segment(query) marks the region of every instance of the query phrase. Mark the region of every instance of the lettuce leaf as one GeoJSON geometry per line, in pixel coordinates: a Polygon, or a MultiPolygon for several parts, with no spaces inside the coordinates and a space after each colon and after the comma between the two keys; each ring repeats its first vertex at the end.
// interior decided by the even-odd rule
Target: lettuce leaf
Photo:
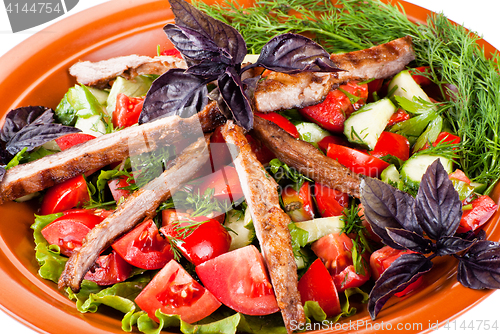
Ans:
{"type": "Polygon", "coordinates": [[[35,243],[35,256],[40,266],[39,274],[42,278],[50,280],[57,283],[67,261],[67,258],[59,254],[59,247],[51,245],[47,242],[41,233],[41,230],[56,219],[62,216],[62,213],[57,213],[55,214],[47,215],[43,216],[35,215],[35,222],[30,226],[34,230],[33,234],[35,243]]]}

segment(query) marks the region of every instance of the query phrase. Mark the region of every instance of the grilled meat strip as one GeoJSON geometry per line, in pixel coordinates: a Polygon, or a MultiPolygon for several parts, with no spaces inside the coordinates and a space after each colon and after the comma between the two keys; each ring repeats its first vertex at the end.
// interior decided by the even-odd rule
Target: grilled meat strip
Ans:
{"type": "Polygon", "coordinates": [[[403,70],[408,63],[415,59],[411,37],[407,36],[387,43],[363,50],[340,54],[333,54],[330,58],[340,68],[346,70],[345,72],[325,73],[308,73],[288,74],[272,72],[258,85],[254,95],[254,101],[255,111],[262,112],[269,112],[283,109],[300,108],[319,103],[326,97],[327,93],[337,85],[352,80],[365,80],[373,78],[380,79],[392,76],[403,70]]]}
{"type": "Polygon", "coordinates": [[[173,144],[205,132],[210,132],[225,121],[224,117],[219,113],[215,101],[206,107],[203,111],[189,118],[182,118],[175,116],[162,118],[136,127],[130,127],[114,133],[101,136],[95,139],[71,148],[26,164],[19,165],[8,170],[0,183],[0,204],[49,187],[91,170],[101,168],[111,163],[121,161],[129,156],[151,151],[163,145],[173,144]]]}
{"type": "Polygon", "coordinates": [[[359,198],[359,194],[360,179],[359,175],[351,171],[339,163],[339,162],[324,155],[316,148],[311,144],[301,140],[297,140],[285,131],[275,124],[262,118],[255,116],[254,121],[254,126],[252,134],[270,149],[284,163],[295,168],[304,175],[328,187],[347,193],[352,196],[359,198]]]}
{"type": "Polygon", "coordinates": [[[161,56],[153,57],[134,55],[129,55],[96,62],[84,61],[74,64],[69,70],[71,75],[76,77],[77,82],[81,84],[102,88],[107,87],[109,82],[118,76],[122,76],[128,79],[144,74],[155,74],[160,75],[172,68],[188,68],[184,60],[176,57],[168,56],[161,56]]]}
{"type": "Polygon", "coordinates": [[[252,151],[241,127],[235,125],[232,121],[228,121],[222,128],[222,134],[225,140],[229,144],[232,156],[253,221],[255,229],[272,282],[278,305],[280,309],[288,332],[292,332],[292,325],[300,325],[305,323],[305,315],[297,287],[298,281],[297,268],[292,249],[290,233],[288,227],[291,221],[289,217],[280,207],[277,183],[267,173],[252,151]]]}
{"type": "Polygon", "coordinates": [[[207,139],[201,136],[197,141],[184,150],[181,155],[174,160],[173,165],[159,176],[131,195],[107,218],[102,222],[94,227],[85,237],[82,247],[70,257],[59,280],[59,288],[69,287],[75,292],[79,291],[81,282],[86,273],[91,267],[102,251],[111,245],[116,238],[129,231],[145,219],[155,217],[157,207],[171,196],[180,186],[191,178],[208,159],[208,152],[207,139]]]}

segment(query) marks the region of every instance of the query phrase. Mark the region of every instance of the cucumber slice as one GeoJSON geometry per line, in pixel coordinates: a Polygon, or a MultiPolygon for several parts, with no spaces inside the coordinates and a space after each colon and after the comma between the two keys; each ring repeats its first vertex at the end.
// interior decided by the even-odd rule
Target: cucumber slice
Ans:
{"type": "Polygon", "coordinates": [[[78,117],[76,122],[75,127],[79,129],[84,133],[92,135],[97,137],[102,135],[106,133],[106,126],[102,119],[102,115],[94,115],[86,118],[78,117]]]}
{"type": "Polygon", "coordinates": [[[238,210],[230,210],[226,215],[224,226],[228,228],[231,239],[230,251],[239,248],[246,246],[252,243],[255,237],[255,230],[253,229],[252,220],[250,213],[250,210],[246,210],[244,215],[242,215],[242,212],[238,210]]]}
{"type": "Polygon", "coordinates": [[[326,235],[333,233],[340,233],[344,226],[344,222],[340,218],[343,216],[334,216],[332,217],[316,218],[308,221],[298,222],[295,223],[296,226],[308,232],[308,243],[313,242],[326,235]]]}
{"type": "Polygon", "coordinates": [[[130,97],[139,97],[145,95],[148,91],[151,86],[154,78],[147,76],[140,75],[130,80],[127,80],[121,77],[117,77],[115,81],[112,86],[111,90],[107,99],[107,106],[106,110],[108,115],[112,115],[116,107],[116,99],[118,94],[122,93],[130,97]]]}
{"type": "Polygon", "coordinates": [[[393,78],[389,84],[388,89],[389,92],[393,92],[390,96],[401,96],[406,98],[411,101],[415,98],[420,98],[428,102],[432,102],[431,101],[428,96],[423,90],[415,81],[407,69],[399,73],[393,78]]]}
{"type": "Polygon", "coordinates": [[[397,183],[400,182],[400,174],[394,164],[391,164],[391,165],[383,170],[380,176],[381,176],[381,180],[384,182],[389,183],[389,181],[393,183],[397,183]]]}
{"type": "Polygon", "coordinates": [[[373,150],[377,142],[380,135],[385,129],[390,118],[396,110],[395,106],[387,97],[376,102],[370,103],[366,105],[356,112],[351,115],[344,123],[344,133],[349,141],[355,143],[367,146],[371,150],[373,150]]]}
{"type": "Polygon", "coordinates": [[[401,169],[401,176],[405,183],[409,186],[413,187],[418,188],[422,178],[427,169],[435,160],[440,159],[441,163],[449,175],[453,170],[453,160],[438,156],[421,154],[411,157],[404,163],[401,169]]]}
{"type": "Polygon", "coordinates": [[[300,139],[310,143],[316,144],[324,138],[331,135],[328,131],[322,128],[315,123],[309,122],[302,122],[295,125],[299,133],[300,139]]]}
{"type": "Polygon", "coordinates": [[[109,94],[109,92],[104,90],[102,90],[92,87],[87,87],[87,88],[94,96],[101,105],[106,106],[107,101],[109,94]]]}

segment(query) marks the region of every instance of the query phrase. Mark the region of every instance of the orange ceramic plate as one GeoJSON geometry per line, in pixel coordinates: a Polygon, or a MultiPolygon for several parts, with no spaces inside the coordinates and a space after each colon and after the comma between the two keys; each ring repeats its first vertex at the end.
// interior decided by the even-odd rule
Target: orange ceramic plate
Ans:
{"type": "MultiPolygon", "coordinates": [[[[167,22],[173,19],[166,0],[131,0],[118,2],[112,1],[79,13],[52,26],[50,34],[37,34],[0,58],[0,100],[2,104],[1,114],[20,106],[39,105],[55,107],[69,87],[76,83],[68,74],[68,67],[79,60],[91,60],[95,61],[134,53],[155,56],[158,43],[163,46],[169,44],[161,28],[167,22]]],[[[0,206],[0,302],[2,309],[37,331],[53,333],[77,333],[86,334],[121,333],[121,313],[110,311],[100,311],[95,314],[81,314],[76,309],[74,303],[61,294],[54,283],[41,279],[37,274],[38,267],[34,255],[34,245],[30,228],[36,207],[25,203],[8,203],[0,206]]],[[[397,324],[409,324],[418,323],[423,325],[408,332],[427,331],[430,323],[441,322],[453,319],[489,295],[492,291],[476,291],[462,287],[456,280],[456,262],[447,258],[437,262],[433,270],[425,276],[425,287],[408,297],[399,300],[393,299],[384,307],[376,322],[371,323],[365,310],[339,324],[339,331],[353,330],[352,322],[361,323],[358,333],[379,332],[384,329],[397,329],[397,324]]],[[[424,22],[430,12],[414,5],[401,1],[411,20],[424,22]]],[[[497,212],[485,228],[490,240],[500,240],[500,216],[497,212]]],[[[491,45],[481,41],[488,53],[494,50],[491,45]]],[[[499,186],[492,195],[497,202],[500,194],[499,186]]],[[[320,332],[329,333],[338,331],[329,329],[320,332]]]]}

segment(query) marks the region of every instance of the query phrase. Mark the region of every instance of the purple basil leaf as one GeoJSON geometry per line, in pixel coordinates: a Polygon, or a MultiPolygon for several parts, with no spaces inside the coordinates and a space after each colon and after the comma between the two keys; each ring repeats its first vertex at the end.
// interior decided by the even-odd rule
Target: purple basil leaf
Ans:
{"type": "Polygon", "coordinates": [[[408,231],[404,229],[392,228],[386,228],[387,233],[390,238],[396,243],[405,249],[417,252],[424,254],[434,251],[435,247],[431,241],[421,236],[414,232],[408,231]]]}
{"type": "Polygon", "coordinates": [[[372,320],[374,320],[385,304],[395,293],[403,291],[407,286],[414,282],[425,273],[431,270],[433,263],[423,255],[416,253],[411,253],[409,254],[403,254],[398,258],[387,268],[376,282],[375,285],[370,293],[368,305],[368,310],[372,320]]]}
{"type": "Polygon", "coordinates": [[[436,245],[437,249],[436,254],[437,256],[452,255],[463,251],[472,246],[474,242],[470,240],[463,239],[459,237],[443,237],[438,240],[436,245]]]}
{"type": "Polygon", "coordinates": [[[9,155],[15,155],[25,147],[30,151],[46,143],[59,137],[64,134],[80,132],[79,129],[61,124],[53,123],[54,119],[54,110],[43,107],[24,107],[12,110],[7,114],[5,123],[0,133],[5,146],[5,150],[8,154],[4,152],[0,154],[3,160],[9,155]]]}
{"type": "Polygon", "coordinates": [[[422,236],[422,230],[418,224],[414,209],[414,198],[410,195],[395,188],[379,180],[372,178],[366,178],[361,181],[361,202],[364,207],[364,216],[370,224],[373,230],[383,241],[387,245],[397,249],[405,249],[393,241],[387,232],[386,228],[405,229],[422,236]]]}
{"type": "Polygon", "coordinates": [[[205,107],[208,101],[208,91],[206,86],[207,82],[202,78],[190,74],[184,73],[184,69],[171,69],[155,80],[148,92],[139,119],[139,125],[161,117],[176,115],[186,118],[192,116],[205,107]]]}
{"type": "Polygon", "coordinates": [[[6,172],[6,169],[2,166],[0,166],[0,182],[1,182],[6,172]]]}
{"type": "Polygon", "coordinates": [[[45,113],[47,108],[40,106],[30,106],[26,107],[23,107],[12,110],[7,113],[4,125],[0,131],[0,139],[5,142],[7,142],[14,137],[16,133],[29,124],[34,123],[36,124],[51,123],[53,122],[53,113],[45,113]],[[36,119],[41,118],[38,120],[36,119]]]}
{"type": "Polygon", "coordinates": [[[428,168],[422,178],[416,198],[416,211],[417,217],[422,228],[432,240],[438,240],[442,237],[453,236],[459,226],[462,215],[462,204],[459,198],[459,194],[454,188],[453,184],[438,158],[428,168]]]}
{"type": "Polygon", "coordinates": [[[486,238],[486,233],[484,230],[480,229],[481,230],[475,231],[470,230],[464,233],[456,234],[457,237],[467,240],[471,241],[478,240],[485,240],[486,238]]]}
{"type": "Polygon", "coordinates": [[[459,257],[459,264],[457,274],[457,278],[460,283],[468,288],[477,289],[500,289],[500,243],[485,240],[481,240],[472,245],[464,256],[459,257]]]}
{"type": "Polygon", "coordinates": [[[244,88],[239,75],[233,67],[229,67],[224,75],[221,76],[218,80],[218,87],[222,97],[238,125],[242,126],[244,129],[249,130],[253,127],[253,114],[250,103],[244,92],[244,88]]]}
{"type": "Polygon", "coordinates": [[[257,62],[250,67],[261,66],[270,70],[285,73],[295,73],[307,71],[314,72],[335,72],[342,71],[330,59],[329,53],[316,43],[310,39],[301,35],[290,33],[284,33],[273,38],[263,47],[257,62]]]}
{"type": "Polygon", "coordinates": [[[175,48],[181,52],[187,63],[190,67],[199,63],[202,61],[209,61],[213,63],[220,63],[231,64],[231,56],[224,50],[218,47],[212,40],[208,39],[203,35],[188,28],[181,27],[171,24],[167,24],[163,29],[172,43],[174,44],[175,48]]]}
{"type": "Polygon", "coordinates": [[[203,61],[198,64],[192,66],[187,69],[186,73],[192,74],[197,76],[209,79],[215,79],[225,73],[226,69],[228,65],[223,63],[206,60],[208,61],[203,61]]]}
{"type": "MultiPolygon", "coordinates": [[[[178,27],[190,29],[190,31],[195,31],[199,34],[222,50],[231,58],[231,64],[235,65],[242,62],[247,52],[246,44],[240,33],[232,27],[220,21],[213,18],[197,9],[184,0],[169,0],[173,12],[175,16],[175,22],[178,27]]],[[[184,29],[185,34],[188,31],[184,29]]]]}

